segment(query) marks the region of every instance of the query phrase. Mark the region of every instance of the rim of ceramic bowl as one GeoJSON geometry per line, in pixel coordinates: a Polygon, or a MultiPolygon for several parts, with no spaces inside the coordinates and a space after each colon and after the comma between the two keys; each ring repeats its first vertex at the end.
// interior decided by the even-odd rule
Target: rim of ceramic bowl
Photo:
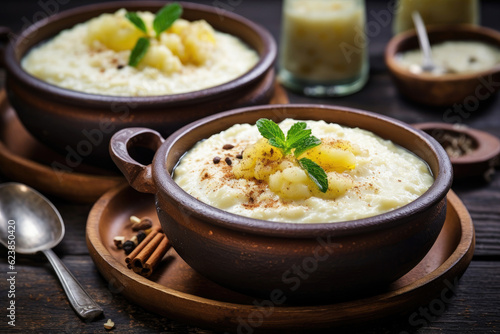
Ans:
{"type": "Polygon", "coordinates": [[[101,12],[113,12],[121,8],[127,8],[135,10],[140,10],[146,8],[160,8],[169,2],[159,1],[118,1],[83,6],[67,10],[36,22],[23,31],[13,40],[9,43],[5,51],[5,64],[8,72],[30,88],[42,92],[46,98],[65,99],[70,103],[86,106],[91,106],[107,104],[111,102],[122,103],[138,103],[143,105],[172,104],[189,104],[198,103],[208,99],[231,94],[233,90],[251,85],[262,77],[272,68],[277,55],[277,46],[271,34],[263,27],[241,16],[225,10],[205,5],[186,2],[179,2],[185,10],[196,12],[207,12],[211,15],[216,15],[223,20],[230,21],[246,28],[262,42],[261,50],[256,50],[260,57],[259,61],[248,71],[235,79],[219,85],[196,91],[177,94],[142,96],[120,96],[92,94],[63,88],[46,82],[31,75],[24,70],[20,64],[23,57],[29,50],[57,34],[61,29],[50,33],[44,38],[37,38],[38,30],[56,24],[63,24],[69,28],[88,19],[77,20],[78,16],[85,16],[90,13],[101,12]],[[22,51],[18,51],[23,42],[30,44],[22,51]],[[36,42],[30,42],[31,38],[36,42]]]}
{"type": "MultiPolygon", "coordinates": [[[[385,55],[385,61],[390,70],[402,75],[422,81],[431,82],[458,81],[476,79],[479,77],[498,72],[500,73],[500,62],[491,68],[486,70],[469,73],[459,73],[440,75],[439,76],[415,74],[399,65],[395,57],[399,52],[401,44],[410,40],[417,42],[418,49],[418,40],[416,30],[410,30],[401,33],[393,37],[386,46],[385,55]]],[[[460,33],[469,33],[476,36],[486,37],[487,39],[496,41],[495,45],[500,49],[500,32],[489,28],[468,24],[459,24],[455,25],[436,25],[427,27],[428,33],[432,45],[432,34],[436,35],[456,32],[458,37],[450,40],[473,40],[473,38],[463,38],[460,33]]]]}
{"type": "Polygon", "coordinates": [[[332,236],[349,235],[355,233],[363,233],[387,228],[400,224],[404,217],[410,215],[418,215],[443,200],[451,187],[452,179],[452,167],[448,156],[443,148],[434,138],[422,131],[414,128],[407,124],[389,117],[362,110],[333,106],[301,104],[293,105],[275,105],[241,108],[206,117],[185,126],[169,136],[157,151],[152,166],[153,178],[157,188],[157,196],[165,196],[174,201],[177,207],[211,224],[229,229],[252,234],[280,237],[295,238],[308,238],[328,235],[332,236]],[[319,109],[326,114],[333,111],[340,113],[352,113],[370,120],[387,123],[393,127],[398,127],[423,142],[431,151],[438,163],[438,172],[434,182],[428,190],[413,202],[389,212],[366,218],[347,221],[327,223],[309,223],[305,224],[267,221],[237,215],[214,207],[198,200],[186,192],[175,182],[166,168],[167,156],[171,151],[172,146],[176,144],[180,139],[195,130],[208,124],[216,123],[227,128],[235,123],[224,121],[225,118],[242,114],[250,114],[270,110],[284,110],[291,111],[290,115],[297,115],[293,112],[301,109],[319,109]]]}

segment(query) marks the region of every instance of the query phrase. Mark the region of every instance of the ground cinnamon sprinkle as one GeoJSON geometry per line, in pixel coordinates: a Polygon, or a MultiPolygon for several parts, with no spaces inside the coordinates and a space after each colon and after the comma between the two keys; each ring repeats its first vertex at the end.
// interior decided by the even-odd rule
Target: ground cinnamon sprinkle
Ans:
{"type": "Polygon", "coordinates": [[[245,194],[245,196],[248,200],[247,203],[241,204],[247,209],[253,209],[261,207],[266,208],[275,208],[280,206],[286,204],[284,201],[267,198],[263,200],[260,199],[260,196],[266,192],[267,186],[263,181],[259,180],[250,180],[251,185],[245,194]]]}

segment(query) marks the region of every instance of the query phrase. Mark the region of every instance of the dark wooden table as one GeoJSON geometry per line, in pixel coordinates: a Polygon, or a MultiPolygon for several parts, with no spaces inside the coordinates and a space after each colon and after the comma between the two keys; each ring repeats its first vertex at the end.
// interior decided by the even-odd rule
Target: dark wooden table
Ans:
{"type": "MultiPolygon", "coordinates": [[[[332,329],[327,332],[383,333],[500,333],[500,176],[496,174],[490,183],[477,179],[455,182],[452,188],[466,205],[474,221],[477,243],[473,260],[460,282],[453,299],[442,312],[422,316],[418,326],[413,326],[407,316],[381,320],[377,322],[339,329],[332,329]]],[[[7,251],[3,246],[0,250],[0,332],[11,331],[42,333],[78,333],[105,332],[102,319],[91,323],[82,322],[73,312],[51,267],[42,256],[16,256],[16,327],[7,326],[7,309],[7,251]]],[[[105,309],[105,318],[111,318],[116,324],[115,333],[210,333],[212,332],[158,316],[130,303],[122,296],[113,290],[97,271],[89,255],[85,240],[85,223],[91,206],[74,204],[53,198],[54,202],[60,211],[67,227],[65,238],[55,250],[65,263],[97,302],[105,309]]],[[[391,36],[390,23],[381,19],[383,13],[392,17],[389,11],[391,1],[369,1],[367,5],[368,20],[371,24],[370,39],[370,80],[361,92],[347,97],[332,99],[312,99],[289,93],[290,100],[294,103],[317,103],[346,106],[364,109],[396,118],[409,123],[429,121],[446,121],[445,114],[448,108],[430,108],[414,104],[399,96],[392,83],[383,60],[384,48],[391,36]]],[[[2,2],[0,13],[0,24],[17,30],[49,13],[63,10],[96,1],[72,0],[43,0],[39,1],[18,0],[2,2]]],[[[225,7],[265,26],[279,42],[281,1],[247,0],[207,0],[198,2],[225,7]]],[[[458,115],[463,124],[500,136],[500,99],[496,97],[475,110],[458,115]]],[[[482,0],[482,25],[500,30],[500,2],[482,0]]],[[[8,181],[4,176],[0,176],[0,182],[8,181]]],[[[0,86],[3,82],[3,72],[0,76],[0,86]]]]}

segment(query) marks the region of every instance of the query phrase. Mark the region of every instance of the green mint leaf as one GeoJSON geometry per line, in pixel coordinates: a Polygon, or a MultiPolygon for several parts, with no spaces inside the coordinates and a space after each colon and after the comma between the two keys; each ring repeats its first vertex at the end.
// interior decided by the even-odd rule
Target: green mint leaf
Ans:
{"type": "Polygon", "coordinates": [[[301,155],[306,151],[321,144],[321,140],[313,136],[304,139],[297,143],[296,146],[294,153],[295,157],[297,157],[297,158],[301,155]]]}
{"type": "Polygon", "coordinates": [[[326,172],[317,164],[311,160],[306,158],[304,158],[299,160],[299,163],[303,169],[307,172],[309,177],[319,188],[321,192],[325,193],[328,189],[328,180],[326,172]]]}
{"type": "Polygon", "coordinates": [[[134,67],[138,65],[138,64],[146,54],[148,49],[150,45],[150,43],[149,39],[142,37],[140,38],[139,38],[136,44],[131,52],[128,65],[134,67]]]}
{"type": "Polygon", "coordinates": [[[145,33],[147,33],[147,29],[145,24],[144,22],[139,16],[136,12],[127,12],[125,15],[126,18],[140,30],[144,32],[145,33]]]}
{"type": "Polygon", "coordinates": [[[285,143],[279,140],[274,139],[276,138],[270,138],[272,139],[268,139],[269,144],[277,148],[281,148],[284,152],[286,148],[285,146],[285,143]]]}
{"type": "Polygon", "coordinates": [[[177,19],[181,17],[183,10],[180,4],[176,3],[172,3],[163,7],[160,11],[158,11],[153,22],[153,27],[156,33],[157,38],[163,31],[168,29],[177,19]]]}
{"type": "Polygon", "coordinates": [[[261,135],[265,138],[269,140],[270,145],[285,150],[286,146],[285,136],[283,132],[276,123],[271,120],[267,119],[259,119],[256,123],[258,129],[261,135]]]}
{"type": "Polygon", "coordinates": [[[287,134],[286,141],[286,154],[290,153],[293,148],[297,148],[300,143],[307,138],[311,136],[311,130],[306,128],[307,126],[305,122],[297,122],[290,128],[287,134]]]}
{"type": "Polygon", "coordinates": [[[287,141],[296,136],[301,132],[306,129],[307,125],[305,122],[298,122],[294,124],[293,124],[291,128],[288,130],[286,140],[287,138],[287,141]]]}

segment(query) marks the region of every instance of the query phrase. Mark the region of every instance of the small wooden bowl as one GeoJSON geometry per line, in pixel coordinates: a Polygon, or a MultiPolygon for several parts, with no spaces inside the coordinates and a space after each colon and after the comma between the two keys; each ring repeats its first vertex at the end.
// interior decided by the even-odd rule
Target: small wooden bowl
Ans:
{"type": "Polygon", "coordinates": [[[26,129],[40,141],[64,154],[67,158],[68,169],[73,168],[75,164],[87,163],[114,167],[108,153],[108,144],[112,134],[120,129],[133,126],[143,126],[157,130],[165,137],[187,123],[221,111],[238,107],[268,103],[273,95],[275,76],[273,67],[277,51],[276,43],[270,33],[260,26],[238,15],[213,7],[185,2],[181,3],[184,10],[182,17],[188,20],[204,19],[217,30],[231,34],[240,38],[259,53],[261,59],[251,70],[232,81],[213,87],[188,93],[141,97],[125,97],[90,94],[74,91],[49,84],[30,75],[21,67],[20,62],[24,55],[33,47],[52,37],[61,31],[104,13],[111,13],[121,8],[125,8],[131,11],[157,11],[166,4],[162,1],[144,1],[126,2],[121,1],[86,6],[66,11],[37,22],[24,31],[8,45],[5,51],[5,64],[7,72],[6,88],[10,102],[26,129]]]}
{"type": "Polygon", "coordinates": [[[239,109],[210,116],[186,126],[177,131],[164,141],[158,133],[144,128],[124,129],[114,135],[110,144],[110,151],[114,160],[129,182],[136,190],[155,194],[157,212],[164,231],[179,255],[195,270],[225,287],[267,298],[281,292],[288,300],[310,303],[320,300],[338,299],[368,292],[374,292],[405,274],[421,261],[435,241],[442,227],[446,214],[446,195],[451,186],[452,170],[450,162],[443,148],[427,134],[397,120],[367,112],[345,108],[313,105],[275,105],[239,109]],[[427,162],[435,178],[433,185],[420,197],[407,205],[383,214],[363,219],[333,223],[305,224],[272,222],[235,215],[203,203],[187,193],[177,185],[171,176],[174,167],[182,156],[198,142],[235,124],[254,123],[261,118],[269,118],[278,122],[289,117],[304,120],[320,120],[368,130],[413,152],[427,162]],[[152,164],[145,166],[132,159],[128,151],[137,144],[157,150],[152,164]],[[297,276],[301,266],[308,266],[307,278],[297,276]],[[311,270],[310,261],[317,262],[311,270]]]}
{"type": "Polygon", "coordinates": [[[500,155],[500,139],[488,133],[474,129],[465,127],[459,127],[452,124],[442,123],[419,123],[412,126],[429,134],[445,147],[452,144],[447,137],[452,137],[458,140],[467,140],[471,146],[471,150],[462,155],[450,158],[453,168],[454,179],[458,179],[470,177],[484,177],[487,181],[494,172],[495,166],[499,163],[500,155]]]}
{"type": "MultiPolygon", "coordinates": [[[[471,99],[475,103],[491,97],[499,88],[500,76],[500,63],[486,71],[464,74],[447,74],[443,75],[421,74],[416,74],[401,66],[396,58],[399,53],[419,48],[419,42],[415,31],[408,31],[395,36],[391,39],[386,48],[385,55],[385,60],[396,86],[403,95],[416,102],[433,106],[450,106],[456,103],[462,104],[467,103],[471,99]]],[[[429,42],[433,44],[449,41],[481,41],[500,47],[500,33],[492,29],[470,25],[454,25],[450,26],[432,26],[428,28],[429,42]]]]}

